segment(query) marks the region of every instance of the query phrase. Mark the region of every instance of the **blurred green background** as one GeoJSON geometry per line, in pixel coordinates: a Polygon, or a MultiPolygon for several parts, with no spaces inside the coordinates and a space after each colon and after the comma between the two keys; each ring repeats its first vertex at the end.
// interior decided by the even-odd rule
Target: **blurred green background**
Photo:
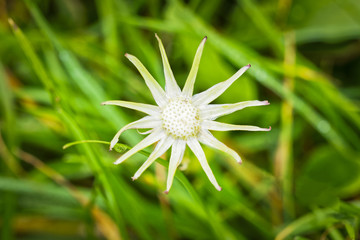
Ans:
{"type": "MultiPolygon", "coordinates": [[[[358,239],[360,222],[360,4],[359,0],[249,0],[227,1],[176,0],[168,1],[74,0],[10,1],[0,0],[0,218],[0,239],[251,239],[358,239]],[[156,163],[134,183],[130,178],[147,157],[139,153],[118,166],[112,164],[121,153],[108,152],[108,145],[92,143],[82,144],[63,150],[61,146],[70,142],[88,139],[110,141],[118,129],[144,115],[127,109],[99,106],[102,101],[117,99],[148,103],[155,103],[140,75],[124,56],[126,52],[136,55],[163,86],[164,82],[160,55],[154,33],[162,38],[174,73],[180,86],[184,84],[197,47],[203,37],[208,36],[195,86],[195,93],[204,90],[234,74],[241,67],[249,63],[253,66],[215,102],[230,103],[247,100],[269,100],[272,105],[245,109],[220,119],[224,122],[272,127],[272,132],[219,132],[214,135],[238,152],[245,162],[240,166],[225,155],[205,147],[207,158],[223,190],[218,193],[209,182],[195,157],[187,151],[184,161],[189,165],[185,171],[178,171],[169,195],[164,194],[168,156],[156,163]]],[[[128,130],[119,141],[131,147],[144,137],[135,130],[128,130]]]]}

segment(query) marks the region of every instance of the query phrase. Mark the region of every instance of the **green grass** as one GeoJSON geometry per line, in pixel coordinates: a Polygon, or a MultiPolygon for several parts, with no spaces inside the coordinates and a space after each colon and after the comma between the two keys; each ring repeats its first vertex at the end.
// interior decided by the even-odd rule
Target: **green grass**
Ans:
{"type": "Polygon", "coordinates": [[[115,0],[93,1],[0,1],[0,239],[257,239],[358,239],[360,223],[360,83],[360,45],[360,6],[356,0],[334,1],[329,0],[313,1],[256,1],[252,0],[214,1],[120,1],[115,0]],[[177,172],[173,187],[168,195],[164,194],[169,154],[160,159],[134,183],[131,177],[151,151],[150,147],[119,165],[112,164],[124,151],[134,146],[143,137],[133,129],[124,133],[114,151],[108,152],[108,142],[122,126],[141,117],[139,113],[120,108],[100,106],[101,102],[114,99],[155,103],[140,75],[124,56],[127,52],[138,57],[163,87],[164,81],[161,59],[154,33],[158,34],[163,40],[172,69],[179,84],[183,86],[199,43],[204,36],[208,36],[195,85],[195,92],[202,91],[229,77],[241,67],[249,63],[253,66],[215,102],[228,103],[249,100],[269,100],[272,105],[242,110],[220,119],[227,123],[272,126],[272,132],[222,132],[215,135],[239,153],[245,162],[241,165],[221,153],[205,147],[207,158],[223,190],[217,192],[208,180],[194,155],[187,151],[185,157],[189,165],[186,170],[177,172]]]}

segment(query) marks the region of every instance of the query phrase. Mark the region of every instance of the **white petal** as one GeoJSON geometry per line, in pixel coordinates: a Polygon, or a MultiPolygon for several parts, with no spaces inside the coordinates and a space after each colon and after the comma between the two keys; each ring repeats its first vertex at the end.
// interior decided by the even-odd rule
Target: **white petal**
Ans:
{"type": "Polygon", "coordinates": [[[146,84],[150,90],[157,104],[161,107],[165,105],[166,105],[167,101],[166,93],[164,91],[158,83],[153,77],[139,60],[134,56],[126,53],[125,56],[133,63],[140,73],[144,79],[146,84]]]}
{"type": "Polygon", "coordinates": [[[148,104],[147,104],[132,102],[116,100],[110,100],[112,101],[107,101],[100,104],[105,105],[114,105],[123,107],[139,111],[146,113],[150,115],[157,116],[160,114],[160,107],[148,104]]]}
{"type": "Polygon", "coordinates": [[[227,80],[219,83],[215,85],[207,90],[198,94],[194,95],[192,99],[194,105],[198,106],[207,104],[211,102],[221,95],[229,86],[243,74],[246,70],[250,68],[250,64],[244,67],[243,67],[239,70],[231,77],[227,80]]]}
{"type": "Polygon", "coordinates": [[[228,147],[213,136],[210,132],[206,130],[202,130],[198,138],[200,142],[213,148],[222,151],[231,156],[239,163],[241,163],[242,162],[240,156],[232,149],[228,147]]]}
{"type": "Polygon", "coordinates": [[[123,132],[129,129],[138,129],[151,128],[155,128],[159,126],[161,126],[161,120],[155,117],[149,116],[147,116],[128,124],[120,129],[113,138],[110,145],[110,150],[112,150],[112,149],[116,143],[117,143],[120,136],[123,132]]]}
{"type": "Polygon", "coordinates": [[[165,193],[167,194],[169,191],[172,185],[176,170],[178,166],[183,158],[185,150],[186,144],[187,143],[183,140],[176,140],[173,145],[172,147],[171,156],[169,162],[168,172],[167,179],[167,183],[165,193]]]}
{"type": "Polygon", "coordinates": [[[163,64],[165,79],[166,80],[165,89],[168,96],[174,97],[179,95],[181,91],[178,85],[177,84],[174,76],[169,63],[168,60],[164,47],[161,40],[156,33],[155,36],[157,38],[161,54],[163,64]]]}
{"type": "MultiPolygon", "coordinates": [[[[182,154],[180,158],[179,158],[177,163],[176,165],[178,168],[180,164],[181,164],[184,157],[185,150],[186,146],[186,141],[182,140],[177,140],[182,142],[180,148],[179,152],[180,151],[182,151],[182,154]]],[[[184,170],[185,170],[188,168],[186,167],[184,170]]]]}
{"type": "Polygon", "coordinates": [[[269,105],[269,101],[260,101],[256,100],[254,101],[248,101],[240,102],[233,104],[214,104],[206,105],[200,112],[200,114],[203,119],[207,119],[214,120],[219,117],[224,115],[228,115],[229,114],[247,107],[260,106],[265,105],[269,105]]]}
{"type": "Polygon", "coordinates": [[[147,135],[152,132],[155,130],[153,129],[151,129],[147,131],[143,132],[142,132],[137,129],[137,132],[142,135],[147,135]]]}
{"type": "Polygon", "coordinates": [[[121,163],[139,151],[143,149],[156,142],[164,137],[165,137],[165,132],[161,129],[157,129],[149,135],[132,148],[115,161],[114,164],[119,164],[121,163]]]}
{"type": "Polygon", "coordinates": [[[150,155],[149,157],[144,163],[138,170],[132,178],[134,180],[136,180],[153,162],[167,151],[174,142],[175,140],[170,136],[168,136],[161,139],[154,150],[150,155]]]}
{"type": "Polygon", "coordinates": [[[202,53],[203,51],[204,45],[207,39],[207,37],[204,37],[199,46],[196,52],[192,66],[184,87],[183,90],[183,96],[187,98],[189,98],[192,96],[194,85],[196,78],[200,62],[202,53]]]}
{"type": "Polygon", "coordinates": [[[235,131],[239,130],[244,131],[270,131],[271,129],[271,127],[267,128],[261,128],[256,126],[242,125],[236,125],[223,123],[209,120],[204,120],[201,125],[203,129],[205,129],[217,131],[235,131]]]}
{"type": "Polygon", "coordinates": [[[203,169],[208,177],[210,181],[218,191],[222,191],[220,190],[222,189],[217,182],[213,173],[208,163],[204,152],[198,141],[194,138],[189,138],[191,139],[187,140],[187,144],[191,150],[195,155],[198,159],[203,169]]]}

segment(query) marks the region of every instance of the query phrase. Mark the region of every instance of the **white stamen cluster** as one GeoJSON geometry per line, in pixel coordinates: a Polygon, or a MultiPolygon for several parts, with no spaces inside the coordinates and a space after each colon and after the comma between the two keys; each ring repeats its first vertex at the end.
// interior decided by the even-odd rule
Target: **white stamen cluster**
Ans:
{"type": "Polygon", "coordinates": [[[200,129],[200,125],[199,110],[191,104],[192,103],[188,100],[180,98],[175,98],[168,103],[163,110],[161,115],[163,128],[167,133],[172,135],[175,139],[183,139],[185,140],[192,136],[196,136],[200,129]]]}

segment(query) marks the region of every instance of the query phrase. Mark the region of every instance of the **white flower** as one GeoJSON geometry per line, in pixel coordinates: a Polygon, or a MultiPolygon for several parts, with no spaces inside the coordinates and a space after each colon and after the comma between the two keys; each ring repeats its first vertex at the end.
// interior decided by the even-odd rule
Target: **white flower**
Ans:
{"type": "Polygon", "coordinates": [[[203,169],[211,182],[217,190],[221,190],[206,159],[204,152],[199,142],[224,152],[232,157],[239,163],[241,163],[241,158],[236,152],[225,145],[214,137],[208,130],[219,131],[230,131],[234,130],[257,131],[268,131],[272,128],[262,128],[254,126],[226,124],[214,121],[218,117],[229,114],[247,107],[255,106],[268,105],[269,101],[248,101],[231,104],[209,104],[218,97],[237,79],[248,69],[250,68],[250,64],[242,68],[226,81],[217,84],[205,91],[199,94],[193,95],[193,89],[202,53],[207,37],[202,40],[197,50],[191,70],[182,91],[177,84],[168,61],[163,44],[159,37],[155,34],[159,44],[163,65],[166,83],[165,92],[160,86],[139,60],[134,56],[128,54],[124,54],[136,67],[144,79],[146,84],[150,90],[158,106],[132,102],[122,101],[108,101],[101,103],[104,105],[115,105],[132,109],[146,113],[148,115],[134,122],[130,123],[119,130],[112,140],[110,146],[110,151],[118,141],[119,137],[125,130],[132,129],[151,129],[149,135],[115,161],[115,164],[119,164],[141,150],[156,142],[158,142],[154,150],[149,157],[131,179],[136,180],[153,162],[167,151],[171,146],[171,154],[168,171],[166,193],[170,190],[172,184],[176,169],[181,163],[187,145],[198,159],[203,169]]]}

